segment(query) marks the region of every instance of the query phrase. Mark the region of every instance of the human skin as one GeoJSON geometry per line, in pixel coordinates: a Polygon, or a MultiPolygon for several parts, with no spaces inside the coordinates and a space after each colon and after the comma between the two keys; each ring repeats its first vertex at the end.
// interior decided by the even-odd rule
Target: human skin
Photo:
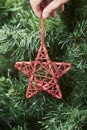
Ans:
{"type": "Polygon", "coordinates": [[[64,10],[64,4],[68,2],[70,0],[30,0],[30,3],[34,12],[37,16],[37,17],[41,18],[41,16],[44,18],[48,18],[50,16],[54,17],[55,19],[56,15],[56,10],[59,9],[62,13],[64,10]],[[43,12],[41,8],[41,3],[42,5],[43,3],[44,7],[43,12]]]}

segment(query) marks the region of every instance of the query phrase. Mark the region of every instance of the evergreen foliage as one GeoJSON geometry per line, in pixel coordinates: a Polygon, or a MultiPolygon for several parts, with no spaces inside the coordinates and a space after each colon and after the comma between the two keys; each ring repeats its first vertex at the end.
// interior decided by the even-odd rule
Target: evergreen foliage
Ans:
{"type": "Polygon", "coordinates": [[[28,78],[24,75],[17,71],[14,67],[14,63],[17,61],[22,61],[24,60],[29,61],[34,60],[38,50],[40,43],[40,20],[36,17],[31,8],[28,0],[1,0],[0,3],[0,130],[60,130],[87,130],[87,0],[72,0],[67,4],[66,4],[64,13],[60,14],[59,11],[56,19],[48,18],[50,19],[45,20],[45,42],[47,46],[50,56],[53,61],[60,61],[71,62],[73,68],[67,74],[63,76],[59,82],[61,89],[63,93],[63,98],[60,100],[57,99],[44,92],[41,92],[37,95],[30,99],[25,99],[25,93],[28,83],[28,78]]]}

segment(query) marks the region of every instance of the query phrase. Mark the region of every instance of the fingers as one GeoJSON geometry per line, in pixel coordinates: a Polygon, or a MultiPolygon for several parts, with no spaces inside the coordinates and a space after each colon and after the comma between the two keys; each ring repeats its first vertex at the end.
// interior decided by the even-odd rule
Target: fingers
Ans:
{"type": "Polygon", "coordinates": [[[40,18],[42,13],[41,8],[40,6],[43,0],[30,0],[30,3],[34,12],[37,16],[38,17],[40,18]]]}
{"type": "Polygon", "coordinates": [[[53,0],[51,3],[51,0],[30,0],[30,3],[35,14],[36,14],[40,19],[42,15],[44,19],[45,18],[46,18],[51,15],[52,17],[56,17],[56,10],[58,7],[60,11],[63,12],[64,10],[64,3],[65,3],[69,0],[53,0]],[[42,13],[41,6],[42,3],[44,3],[46,7],[45,8],[42,13]]]}
{"type": "Polygon", "coordinates": [[[43,18],[47,18],[52,12],[58,8],[62,11],[64,10],[64,3],[65,3],[69,0],[53,0],[48,6],[47,5],[45,9],[44,9],[42,14],[43,18]]]}

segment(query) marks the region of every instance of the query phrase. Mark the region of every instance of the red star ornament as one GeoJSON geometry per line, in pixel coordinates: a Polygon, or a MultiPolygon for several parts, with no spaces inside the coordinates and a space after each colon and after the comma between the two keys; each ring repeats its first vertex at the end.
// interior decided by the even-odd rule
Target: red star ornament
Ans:
{"type": "Polygon", "coordinates": [[[16,68],[23,73],[29,78],[29,82],[28,87],[26,91],[26,98],[30,98],[37,94],[41,91],[45,91],[52,95],[53,96],[59,99],[63,98],[62,97],[62,93],[60,89],[60,87],[58,83],[58,82],[61,77],[62,76],[68,71],[70,70],[71,66],[71,64],[70,63],[60,62],[52,62],[48,55],[48,52],[44,43],[44,21],[45,20],[41,19],[41,45],[39,49],[36,57],[34,61],[30,62],[23,61],[21,62],[16,62],[15,65],[16,68]]]}

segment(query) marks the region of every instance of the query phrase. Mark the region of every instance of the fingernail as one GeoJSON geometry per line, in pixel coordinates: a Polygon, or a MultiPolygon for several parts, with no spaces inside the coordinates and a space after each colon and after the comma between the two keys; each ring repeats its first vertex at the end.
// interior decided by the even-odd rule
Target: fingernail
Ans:
{"type": "Polygon", "coordinates": [[[42,15],[44,19],[45,18],[46,18],[50,15],[47,13],[45,13],[42,15]]]}

